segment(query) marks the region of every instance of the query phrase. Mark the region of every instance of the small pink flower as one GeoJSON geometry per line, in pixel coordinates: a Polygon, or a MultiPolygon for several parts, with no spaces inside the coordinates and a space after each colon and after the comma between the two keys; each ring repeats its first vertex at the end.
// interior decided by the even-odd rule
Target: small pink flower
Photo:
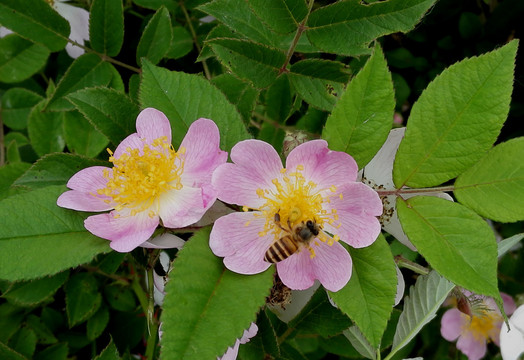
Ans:
{"type": "Polygon", "coordinates": [[[264,259],[269,249],[275,249],[275,243],[282,244],[280,240],[285,237],[294,237],[300,229],[310,234],[309,241],[298,242],[298,250],[276,262],[277,271],[283,283],[291,289],[299,290],[309,288],[317,278],[327,290],[338,291],[349,281],[352,269],[352,262],[349,254],[339,242],[339,239],[356,248],[366,247],[373,243],[380,232],[380,224],[377,218],[382,212],[382,203],[375,191],[356,180],[358,169],[356,162],[348,154],[329,150],[325,141],[321,140],[310,141],[300,145],[290,152],[284,169],[278,154],[270,144],[256,140],[247,140],[239,143],[232,149],[231,156],[232,162],[219,166],[213,175],[213,185],[219,191],[218,198],[225,202],[243,206],[245,211],[230,214],[218,219],[215,223],[210,236],[210,246],[215,255],[223,257],[227,268],[238,273],[253,274],[263,272],[272,264],[264,259]],[[315,236],[310,229],[316,226],[315,236]]]}
{"type": "MultiPolygon", "coordinates": [[[[492,341],[499,347],[499,338],[500,330],[504,320],[497,306],[492,298],[472,294],[468,291],[464,291],[467,300],[465,305],[461,305],[462,312],[457,307],[446,311],[443,316],[441,322],[441,334],[447,341],[454,341],[458,339],[456,347],[467,356],[469,360],[479,360],[485,356],[487,349],[487,342],[492,341]]],[[[504,310],[508,316],[515,311],[515,304],[511,296],[501,293],[504,304],[504,310]]]]}
{"type": "Polygon", "coordinates": [[[181,228],[197,222],[216,200],[216,191],[211,185],[211,175],[217,166],[226,162],[228,153],[219,150],[219,130],[212,120],[199,119],[191,125],[177,152],[171,144],[171,127],[169,121],[162,112],[152,108],[142,110],[137,119],[137,131],[123,140],[108,160],[114,164],[113,168],[97,166],[84,169],[75,174],[69,181],[67,185],[71,190],[64,193],[58,198],[57,204],[62,207],[83,211],[113,211],[88,217],[84,223],[87,230],[99,237],[111,240],[111,247],[118,252],[129,252],[148,240],[161,221],[163,226],[170,228],[181,228]]]}
{"type": "Polygon", "coordinates": [[[237,339],[233,347],[228,347],[227,351],[222,356],[217,358],[217,360],[236,360],[238,353],[240,344],[244,344],[250,341],[250,339],[256,335],[258,331],[258,327],[255,323],[251,323],[250,329],[245,330],[241,339],[237,339]]]}

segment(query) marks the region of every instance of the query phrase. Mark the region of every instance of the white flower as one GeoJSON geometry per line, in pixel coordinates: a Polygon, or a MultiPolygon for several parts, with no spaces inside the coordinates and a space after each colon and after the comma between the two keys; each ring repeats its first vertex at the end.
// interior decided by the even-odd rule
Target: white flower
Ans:
{"type": "Polygon", "coordinates": [[[250,328],[244,331],[243,336],[239,339],[237,339],[233,347],[228,347],[226,353],[220,357],[217,357],[217,360],[235,360],[238,354],[239,346],[240,344],[244,344],[250,341],[250,339],[256,335],[258,331],[258,327],[255,323],[251,323],[250,328]]]}
{"type": "MultiPolygon", "coordinates": [[[[362,182],[379,191],[387,191],[396,190],[393,181],[392,170],[393,172],[393,165],[397,150],[404,135],[405,128],[398,128],[390,131],[386,141],[374,157],[364,168],[361,172],[362,182]]],[[[396,195],[381,196],[384,207],[384,211],[380,219],[383,230],[393,235],[396,239],[409,248],[416,251],[415,246],[411,243],[402,229],[397,213],[395,205],[396,201],[396,195]]],[[[435,196],[452,201],[452,197],[444,192],[426,192],[402,194],[402,198],[406,199],[414,196],[423,195],[435,196]]]]}
{"type": "Polygon", "coordinates": [[[500,345],[502,358],[505,360],[517,360],[524,352],[524,305],[520,305],[509,319],[510,328],[509,332],[505,325],[502,325],[500,332],[500,345]]]}

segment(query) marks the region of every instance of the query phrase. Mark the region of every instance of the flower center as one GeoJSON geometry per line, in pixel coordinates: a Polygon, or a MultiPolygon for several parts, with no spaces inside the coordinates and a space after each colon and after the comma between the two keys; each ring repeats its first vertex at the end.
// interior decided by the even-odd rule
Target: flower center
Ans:
{"type": "Polygon", "coordinates": [[[151,145],[145,143],[141,150],[128,148],[118,159],[114,158],[112,152],[108,149],[110,156],[109,160],[115,166],[111,169],[106,169],[103,175],[108,181],[106,187],[97,191],[98,194],[110,197],[117,203],[115,210],[119,211],[125,208],[130,208],[132,216],[145,210],[149,210],[149,216],[153,218],[158,212],[158,199],[160,195],[167,191],[175,189],[179,191],[182,187],[181,178],[184,167],[184,159],[185,149],[181,147],[177,153],[171,144],[167,142],[167,137],[163,136],[154,140],[151,145]]]}
{"type": "MultiPolygon", "coordinates": [[[[286,168],[281,170],[282,175],[281,179],[276,178],[272,180],[274,187],[270,189],[257,189],[257,195],[266,201],[262,207],[257,209],[266,220],[264,229],[258,236],[265,236],[269,233],[273,233],[276,241],[284,236],[286,232],[293,233],[296,226],[304,226],[309,220],[317,225],[320,231],[315,240],[306,245],[311,254],[311,258],[315,256],[314,250],[310,245],[319,245],[316,239],[331,245],[340,238],[336,235],[331,236],[322,230],[325,223],[333,225],[338,222],[338,216],[335,208],[331,208],[328,212],[325,208],[325,204],[330,202],[331,198],[335,196],[342,198],[342,194],[336,194],[337,189],[334,185],[326,189],[317,189],[317,184],[311,181],[307,182],[302,173],[304,167],[299,164],[294,172],[288,172],[286,168]],[[279,222],[274,221],[277,213],[279,217],[279,222]]],[[[339,222],[335,227],[341,227],[339,222]]]]}
{"type": "Polygon", "coordinates": [[[471,317],[467,315],[461,314],[471,320],[465,322],[463,326],[463,330],[471,333],[476,340],[489,340],[491,334],[502,320],[502,317],[497,313],[488,309],[486,310],[474,312],[471,317]]]}

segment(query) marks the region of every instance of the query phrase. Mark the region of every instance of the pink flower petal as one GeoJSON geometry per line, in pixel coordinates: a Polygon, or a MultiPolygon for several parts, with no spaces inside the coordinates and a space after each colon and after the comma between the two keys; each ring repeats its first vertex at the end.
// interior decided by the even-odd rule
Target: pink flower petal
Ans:
{"type": "MultiPolygon", "coordinates": [[[[516,305],[514,299],[509,295],[505,293],[501,292],[501,296],[503,300],[503,302],[504,310],[507,316],[511,315],[516,309],[516,305]]],[[[493,308],[498,309],[496,306],[493,308]]]]}
{"type": "Polygon", "coordinates": [[[352,270],[352,260],[348,252],[338,242],[330,246],[320,241],[318,246],[312,245],[315,252],[315,257],[311,258],[309,251],[303,250],[291,256],[287,259],[277,264],[278,273],[283,283],[291,289],[299,290],[303,290],[311,287],[317,278],[326,290],[337,291],[346,285],[351,276],[352,270]]]}
{"type": "Polygon", "coordinates": [[[192,224],[198,221],[202,217],[206,210],[202,196],[202,189],[184,186],[179,190],[171,190],[162,194],[159,199],[159,215],[162,220],[164,226],[171,228],[181,228],[192,224]]]}
{"type": "Polygon", "coordinates": [[[248,206],[252,208],[257,208],[263,205],[265,201],[259,198],[255,191],[260,188],[265,189],[270,189],[274,187],[272,180],[281,177],[280,171],[283,167],[280,158],[274,148],[270,145],[262,141],[256,140],[246,140],[238,143],[234,146],[231,152],[231,158],[235,164],[224,164],[218,167],[213,174],[212,183],[215,188],[219,191],[218,198],[223,201],[228,203],[248,206]]]}
{"type": "Polygon", "coordinates": [[[210,247],[214,254],[218,256],[224,257],[224,263],[227,268],[232,271],[243,274],[252,274],[259,273],[266,270],[271,264],[264,261],[264,255],[273,240],[273,235],[270,234],[263,237],[259,236],[265,223],[265,219],[259,217],[255,217],[253,212],[236,212],[217,219],[210,234],[210,247]]]}
{"type": "Polygon", "coordinates": [[[125,138],[117,147],[114,152],[113,156],[117,159],[130,148],[131,149],[138,149],[140,150],[140,154],[144,154],[142,150],[145,144],[145,141],[139,137],[138,133],[133,133],[125,138]]]}
{"type": "Polygon", "coordinates": [[[219,165],[224,164],[227,160],[227,152],[220,150],[220,137],[218,128],[214,122],[210,120],[201,118],[191,124],[188,131],[180,146],[186,149],[185,153],[184,172],[182,176],[184,183],[191,183],[191,186],[199,186],[202,184],[211,184],[211,177],[213,172],[219,165]]]}
{"type": "Polygon", "coordinates": [[[454,308],[446,311],[443,316],[441,320],[441,334],[443,338],[449,341],[454,341],[460,336],[462,329],[462,325],[465,320],[464,317],[465,317],[458,309],[454,308]]]}
{"type": "Polygon", "coordinates": [[[327,142],[323,140],[314,140],[302,144],[291,151],[286,161],[286,168],[291,170],[295,169],[297,165],[303,165],[304,169],[303,174],[306,180],[315,182],[319,188],[328,188],[333,185],[338,186],[351,181],[355,181],[357,177],[358,167],[354,159],[349,155],[343,152],[329,150],[327,142]]]}
{"type": "Polygon", "coordinates": [[[103,201],[100,197],[74,190],[70,190],[72,191],[67,191],[60,195],[57,201],[57,205],[61,207],[75,210],[80,211],[87,211],[94,212],[105,211],[113,209],[115,204],[113,202],[107,203],[103,201]]]}
{"type": "Polygon", "coordinates": [[[343,198],[336,197],[332,198],[329,204],[328,212],[333,208],[337,210],[339,218],[340,228],[335,222],[334,226],[326,224],[325,229],[329,232],[339,235],[341,240],[356,248],[367,247],[375,241],[381,230],[381,226],[379,221],[376,217],[382,213],[382,203],[376,192],[362,183],[348,183],[340,187],[339,191],[343,194],[343,198]]]}
{"type": "Polygon", "coordinates": [[[105,188],[107,183],[107,179],[103,176],[104,171],[109,171],[109,173],[112,173],[111,169],[106,167],[100,166],[94,166],[83,169],[79,171],[70,178],[67,184],[68,187],[73,190],[76,190],[87,193],[96,193],[97,190],[105,188]]]}
{"type": "Polygon", "coordinates": [[[113,218],[116,213],[114,210],[113,212],[91,216],[84,221],[84,225],[88,231],[97,236],[105,239],[112,240],[110,245],[115,251],[122,252],[127,252],[131,251],[149,239],[158,225],[158,217],[149,217],[147,212],[142,212],[134,216],[126,216],[123,212],[119,218],[113,218]]]}
{"type": "Polygon", "coordinates": [[[147,108],[142,110],[138,116],[136,122],[137,133],[141,138],[146,139],[147,142],[150,143],[154,140],[163,136],[167,137],[167,142],[171,143],[172,140],[171,127],[169,120],[162,112],[156,109],[152,108],[147,108]]]}
{"type": "Polygon", "coordinates": [[[479,360],[485,356],[487,349],[486,341],[483,339],[478,340],[474,338],[471,332],[466,332],[460,336],[457,342],[457,348],[461,351],[467,356],[469,360],[479,360]]]}

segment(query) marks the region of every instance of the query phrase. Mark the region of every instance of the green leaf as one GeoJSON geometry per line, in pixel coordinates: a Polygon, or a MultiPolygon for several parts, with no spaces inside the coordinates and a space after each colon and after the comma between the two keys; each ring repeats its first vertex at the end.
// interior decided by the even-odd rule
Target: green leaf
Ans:
{"type": "Polygon", "coordinates": [[[141,64],[143,57],[147,58],[151,63],[156,64],[165,56],[171,45],[172,37],[171,19],[168,11],[165,7],[161,7],[153,16],[149,21],[144,30],[140,39],[137,49],[136,58],[138,64],[141,64]]]}
{"type": "Polygon", "coordinates": [[[27,357],[24,356],[20,354],[6,345],[4,343],[0,342],[0,357],[5,360],[27,360],[27,357]]]}
{"type": "Polygon", "coordinates": [[[89,40],[94,50],[109,56],[115,56],[119,53],[123,43],[124,27],[123,6],[121,1],[105,0],[94,0],[91,5],[89,21],[89,40]]]}
{"type": "Polygon", "coordinates": [[[273,282],[273,269],[257,275],[243,275],[231,272],[223,267],[222,259],[216,257],[211,251],[208,244],[210,229],[205,229],[196,233],[185,245],[178,255],[166,286],[166,293],[161,320],[163,333],[161,341],[163,358],[176,359],[215,359],[225,353],[228,346],[232,346],[256,318],[256,314],[265,301],[273,282]]]}
{"type": "Polygon", "coordinates": [[[337,292],[328,292],[341,311],[347,314],[359,328],[374,348],[378,348],[395,302],[397,278],[394,262],[389,246],[384,237],[380,235],[372,245],[361,249],[348,248],[353,261],[353,271],[349,282],[344,288],[337,292]]]}
{"type": "Polygon", "coordinates": [[[140,95],[141,107],[153,107],[164,112],[171,122],[173,134],[173,142],[175,146],[179,146],[191,123],[201,117],[212,119],[217,125],[220,131],[221,139],[221,148],[228,152],[239,141],[250,138],[238,112],[232,104],[228,102],[224,94],[204,79],[196,75],[177,72],[154,66],[148,62],[144,62],[140,95]]]}
{"type": "MultiPolygon", "coordinates": [[[[8,342],[9,338],[19,329],[21,324],[24,319],[25,315],[25,309],[19,307],[14,305],[7,302],[3,302],[0,306],[0,345],[8,342]]],[[[0,349],[0,357],[2,354],[2,349],[0,349]]]]}
{"type": "Polygon", "coordinates": [[[404,138],[401,143],[395,159],[393,175],[396,188],[400,188],[405,185],[412,187],[426,187],[438,185],[457,176],[481,159],[494,143],[508,114],[513,82],[513,71],[518,41],[514,40],[505,46],[484,55],[464,60],[444,70],[425,90],[412,108],[404,138]]]}
{"type": "Polygon", "coordinates": [[[33,108],[30,114],[27,128],[31,144],[36,153],[40,156],[55,152],[61,152],[65,146],[65,141],[63,133],[63,122],[65,117],[68,116],[66,112],[43,112],[42,109],[45,104],[42,102],[33,108]]]}
{"type": "Polygon", "coordinates": [[[272,45],[272,42],[275,37],[267,25],[263,23],[259,17],[254,14],[247,1],[227,0],[214,0],[199,7],[198,9],[214,17],[219,21],[228,27],[234,32],[237,32],[249,39],[261,44],[272,45]]]}
{"type": "Polygon", "coordinates": [[[498,258],[500,258],[524,238],[524,233],[520,233],[513,236],[509,238],[503,240],[498,243],[498,258]]]}
{"type": "Polygon", "coordinates": [[[0,82],[11,83],[19,82],[27,79],[39,71],[46,63],[50,53],[48,49],[42,45],[26,40],[14,34],[0,38],[0,82]]]}
{"type": "Polygon", "coordinates": [[[98,284],[96,279],[92,273],[77,273],[70,278],[65,287],[66,303],[66,311],[70,328],[86,320],[94,314],[101,305],[102,297],[98,290],[98,284]]]}
{"type": "Polygon", "coordinates": [[[64,119],[63,127],[65,141],[67,146],[70,151],[81,155],[85,155],[89,157],[94,157],[104,150],[107,146],[109,142],[108,138],[95,129],[91,123],[80,113],[76,111],[71,111],[64,119]]]}
{"type": "Polygon", "coordinates": [[[177,8],[177,3],[172,0],[133,0],[133,3],[142,7],[149,9],[155,10],[155,11],[159,9],[163,6],[167,8],[171,13],[174,13],[177,8]]]}
{"type": "Polygon", "coordinates": [[[364,167],[373,157],[385,141],[391,128],[395,105],[395,99],[391,75],[387,67],[381,47],[377,45],[373,54],[362,69],[350,82],[328,118],[322,136],[330,145],[330,150],[343,151],[353,156],[360,168],[364,167]]]}
{"type": "Polygon", "coordinates": [[[235,105],[238,111],[242,116],[244,122],[248,123],[250,119],[255,106],[259,91],[254,88],[247,82],[242,81],[231,74],[226,73],[215,77],[212,80],[213,84],[219,88],[225,95],[230,102],[235,105]]]}
{"type": "Polygon", "coordinates": [[[482,216],[500,222],[510,222],[524,220],[524,165],[522,161],[524,154],[524,137],[519,137],[500,144],[491,149],[484,158],[456,179],[454,192],[458,201],[472,209],[482,216]]]}
{"type": "Polygon", "coordinates": [[[26,163],[22,162],[16,162],[18,163],[13,163],[5,165],[0,168],[0,201],[4,198],[9,196],[9,191],[11,186],[15,181],[18,178],[23,174],[30,168],[31,164],[26,163]]]}
{"type": "Polygon", "coordinates": [[[409,296],[404,299],[404,306],[402,314],[400,316],[398,326],[394,336],[393,347],[387,359],[404,347],[419,333],[423,326],[430,322],[436,315],[437,311],[445,300],[450,292],[455,287],[452,283],[441,277],[437,272],[433,271],[426,276],[419,276],[415,285],[410,288],[409,296]]]}
{"type": "Polygon", "coordinates": [[[274,82],[279,74],[280,68],[284,64],[286,57],[284,53],[280,50],[245,40],[229,39],[216,39],[208,43],[224,66],[228,67],[232,72],[241,78],[251,81],[256,88],[266,88],[274,82]]]}
{"type": "Polygon", "coordinates": [[[376,359],[376,354],[377,350],[371,345],[364,335],[357,326],[352,326],[343,332],[344,335],[359,354],[364,357],[372,360],[376,359]]]}
{"type": "Polygon", "coordinates": [[[369,52],[368,43],[381,36],[397,32],[406,32],[412,30],[428,9],[434,4],[435,0],[393,0],[366,5],[357,0],[345,0],[328,6],[322,7],[311,13],[308,20],[306,33],[311,43],[324,51],[339,54],[355,56],[369,52]]]}
{"type": "Polygon", "coordinates": [[[113,74],[111,65],[102,60],[100,57],[94,54],[85,54],[75,60],[61,79],[52,95],[49,98],[46,110],[56,111],[65,110],[71,110],[75,107],[66,99],[66,96],[76,91],[87,87],[102,86],[106,86],[111,82],[113,74]]]}
{"type": "Polygon", "coordinates": [[[165,57],[173,59],[177,59],[181,58],[189,53],[193,48],[193,40],[190,33],[184,27],[178,26],[172,27],[173,35],[170,46],[165,56],[165,57]]]}
{"type": "Polygon", "coordinates": [[[96,237],[85,230],[83,223],[85,215],[79,212],[59,208],[56,204],[56,199],[64,190],[63,186],[49,187],[18,195],[0,201],[0,218],[3,219],[0,229],[0,278],[12,281],[28,280],[54,274],[66,269],[88,262],[96,255],[110,251],[109,242],[96,237]]]}
{"type": "Polygon", "coordinates": [[[459,204],[440,198],[428,196],[419,196],[404,200],[398,198],[396,203],[399,218],[404,231],[410,240],[433,268],[449,280],[470,291],[500,299],[497,282],[497,247],[493,231],[489,225],[473,211],[459,204]]]}
{"type": "Polygon", "coordinates": [[[113,309],[120,311],[126,312],[130,312],[134,310],[137,306],[135,297],[132,291],[129,287],[125,287],[117,284],[113,285],[104,287],[104,294],[106,300],[113,309]]]}
{"type": "Polygon", "coordinates": [[[117,145],[128,135],[136,131],[135,122],[140,111],[138,105],[124,93],[111,89],[97,87],[79,90],[71,94],[67,97],[74,105],[91,123],[94,127],[108,138],[113,144],[117,145]]]}
{"type": "Polygon", "coordinates": [[[41,318],[33,314],[31,314],[27,317],[26,321],[29,327],[34,331],[37,336],[38,342],[40,344],[53,344],[58,342],[57,338],[55,337],[53,333],[48,327],[42,320],[41,318]]]}
{"type": "Polygon", "coordinates": [[[108,162],[88,158],[83,156],[62,153],[58,154],[53,154],[45,156],[38,160],[33,166],[14,182],[14,186],[22,186],[31,189],[36,189],[54,185],[62,185],[66,184],[70,177],[80,170],[90,166],[109,166],[108,162]]]}
{"type": "Polygon", "coordinates": [[[289,78],[295,89],[304,100],[319,109],[324,110],[331,111],[333,107],[342,93],[349,78],[349,72],[345,65],[339,62],[315,59],[306,59],[298,62],[292,65],[290,69],[289,78]]]}
{"type": "Polygon", "coordinates": [[[119,360],[121,359],[119,355],[118,350],[115,344],[114,344],[112,340],[111,341],[108,345],[98,356],[93,359],[96,360],[119,360]]]}
{"type": "Polygon", "coordinates": [[[16,130],[21,130],[26,128],[27,126],[29,115],[33,106],[40,102],[43,98],[38,94],[24,88],[10,88],[1,97],[0,113],[3,123],[10,128],[16,130]]]}
{"type": "Polygon", "coordinates": [[[308,13],[308,9],[304,0],[250,0],[248,3],[253,12],[265,23],[270,26],[271,29],[279,33],[289,33],[295,31],[300,23],[308,13]]]}
{"type": "Polygon", "coordinates": [[[38,352],[34,357],[33,360],[66,360],[69,351],[67,343],[58,343],[43,350],[38,352]]]}
{"type": "Polygon", "coordinates": [[[289,328],[295,328],[301,336],[313,335],[315,336],[319,335],[325,337],[332,336],[340,333],[351,325],[351,320],[342,312],[331,304],[328,299],[326,292],[321,286],[313,295],[310,300],[297,316],[292,319],[289,323],[289,328]]]}
{"type": "Polygon", "coordinates": [[[12,285],[3,295],[7,300],[17,305],[24,307],[30,307],[38,304],[53,296],[56,291],[64,284],[68,277],[69,272],[65,271],[54,276],[28,281],[19,282],[12,285]]]}
{"type": "Polygon", "coordinates": [[[70,31],[69,23],[61,16],[49,6],[47,2],[39,0],[26,0],[22,1],[16,0],[0,0],[0,24],[8,28],[17,33],[21,36],[30,40],[44,45],[51,51],[59,51],[65,47],[70,31]]]}
{"type": "Polygon", "coordinates": [[[21,354],[26,358],[30,359],[35,352],[37,339],[35,332],[31,329],[23,325],[19,330],[10,340],[8,345],[14,350],[21,354]]]}
{"type": "Polygon", "coordinates": [[[266,108],[267,116],[271,119],[282,124],[287,120],[291,113],[294,92],[291,89],[291,85],[288,77],[286,74],[282,74],[268,89],[265,96],[266,108]]]}
{"type": "Polygon", "coordinates": [[[87,320],[86,331],[87,336],[90,340],[94,340],[99,337],[107,326],[109,321],[109,312],[106,306],[102,305],[95,314],[87,320]]]}

